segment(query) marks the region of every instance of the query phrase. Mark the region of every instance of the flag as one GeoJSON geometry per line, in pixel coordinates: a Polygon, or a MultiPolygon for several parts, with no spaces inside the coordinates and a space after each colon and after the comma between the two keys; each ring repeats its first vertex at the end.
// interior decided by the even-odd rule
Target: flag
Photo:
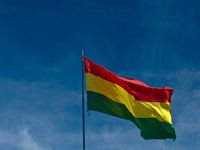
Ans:
{"type": "Polygon", "coordinates": [[[100,112],[132,121],[141,131],[141,136],[145,139],[163,139],[170,138],[174,140],[176,139],[175,129],[172,125],[171,110],[171,97],[173,93],[173,89],[168,87],[158,88],[150,87],[143,83],[137,80],[133,79],[119,77],[110,71],[91,61],[83,57],[84,61],[85,73],[87,93],[87,104],[88,110],[92,110],[100,112]]]}

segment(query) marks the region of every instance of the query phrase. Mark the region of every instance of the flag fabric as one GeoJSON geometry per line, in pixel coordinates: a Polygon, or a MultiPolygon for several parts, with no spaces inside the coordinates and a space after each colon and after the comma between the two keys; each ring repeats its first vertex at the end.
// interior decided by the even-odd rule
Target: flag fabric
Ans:
{"type": "Polygon", "coordinates": [[[176,139],[175,129],[172,125],[171,110],[171,97],[173,92],[172,88],[165,87],[161,88],[154,88],[150,87],[143,83],[137,80],[133,79],[119,77],[110,71],[91,61],[83,57],[84,61],[85,72],[87,92],[87,102],[88,110],[92,110],[108,114],[113,116],[118,117],[132,121],[141,131],[141,136],[145,139],[163,139],[170,138],[174,140],[176,139]]]}

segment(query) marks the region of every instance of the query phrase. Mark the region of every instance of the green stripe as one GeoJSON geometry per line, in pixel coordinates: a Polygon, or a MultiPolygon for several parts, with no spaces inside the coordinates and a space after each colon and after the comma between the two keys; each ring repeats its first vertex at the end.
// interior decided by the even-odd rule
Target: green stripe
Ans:
{"type": "Polygon", "coordinates": [[[132,121],[141,131],[141,136],[145,139],[163,139],[170,138],[174,140],[176,139],[176,136],[174,127],[172,125],[165,122],[161,122],[159,121],[155,118],[137,118],[131,114],[128,110],[125,105],[115,102],[105,96],[101,94],[89,91],[87,91],[87,97],[88,103],[87,101],[88,109],[88,110],[92,110],[97,111],[108,114],[113,116],[118,117],[132,121]]]}

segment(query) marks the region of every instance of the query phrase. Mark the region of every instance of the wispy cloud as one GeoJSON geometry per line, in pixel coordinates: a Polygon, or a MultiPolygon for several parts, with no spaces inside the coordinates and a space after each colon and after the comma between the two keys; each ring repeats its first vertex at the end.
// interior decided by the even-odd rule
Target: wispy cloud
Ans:
{"type": "Polygon", "coordinates": [[[54,82],[29,82],[25,81],[5,80],[1,80],[0,91],[1,99],[0,104],[0,122],[1,120],[0,129],[0,148],[3,148],[3,145],[9,145],[14,150],[50,150],[54,147],[60,148],[61,150],[69,144],[73,146],[78,140],[81,136],[75,133],[77,128],[78,128],[81,121],[81,99],[80,94],[75,91],[66,91],[66,89],[60,85],[54,82]]]}
{"type": "Polygon", "coordinates": [[[28,129],[26,128],[21,131],[20,132],[20,141],[19,146],[24,150],[44,150],[44,148],[41,148],[30,134],[28,129]]]}
{"type": "Polygon", "coordinates": [[[12,133],[10,130],[4,128],[3,130],[1,127],[0,132],[0,143],[1,147],[0,145],[1,149],[3,145],[8,146],[8,144],[11,148],[14,147],[18,147],[17,143],[19,143],[19,142],[18,138],[19,139],[17,135],[17,132],[13,131],[12,133]]]}
{"type": "Polygon", "coordinates": [[[24,150],[51,150],[51,147],[45,145],[44,142],[42,145],[40,142],[40,145],[36,139],[34,139],[33,135],[30,134],[29,129],[25,127],[26,128],[22,128],[17,131],[15,130],[10,130],[12,129],[2,131],[2,128],[0,131],[0,148],[4,149],[3,147],[4,146],[8,147],[6,148],[5,149],[10,149],[8,148],[15,150],[19,150],[17,149],[24,150]]]}

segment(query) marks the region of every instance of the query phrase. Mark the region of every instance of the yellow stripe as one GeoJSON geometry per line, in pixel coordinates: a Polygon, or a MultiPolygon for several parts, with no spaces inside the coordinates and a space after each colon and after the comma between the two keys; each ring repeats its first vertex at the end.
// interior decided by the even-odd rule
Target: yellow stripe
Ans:
{"type": "Polygon", "coordinates": [[[129,111],[131,113],[137,118],[156,118],[160,121],[165,122],[172,124],[171,117],[171,103],[148,102],[140,101],[137,100],[130,94],[124,89],[120,86],[116,84],[110,82],[101,78],[90,73],[85,73],[86,79],[87,92],[88,91],[90,91],[102,94],[106,96],[110,99],[114,101],[125,105],[129,111]]]}

